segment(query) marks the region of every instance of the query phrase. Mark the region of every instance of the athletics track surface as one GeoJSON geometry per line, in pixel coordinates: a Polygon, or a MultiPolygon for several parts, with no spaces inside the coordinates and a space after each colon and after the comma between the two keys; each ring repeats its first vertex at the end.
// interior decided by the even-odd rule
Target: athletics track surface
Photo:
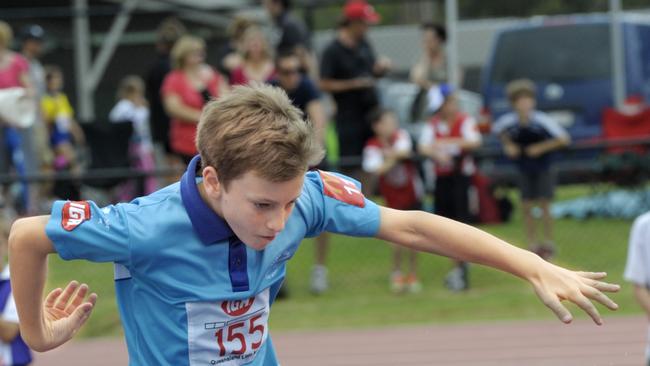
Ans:
{"type": "MultiPolygon", "coordinates": [[[[519,365],[598,366],[604,365],[631,366],[642,365],[647,324],[646,318],[642,316],[610,317],[606,317],[604,326],[598,327],[586,319],[580,319],[569,325],[564,325],[558,321],[520,321],[454,325],[403,326],[377,329],[286,332],[273,332],[273,340],[283,366],[341,366],[345,365],[374,366],[392,365],[511,366],[519,365]]],[[[94,340],[73,342],[51,352],[36,355],[34,366],[111,366],[127,364],[126,348],[120,339],[96,339],[94,340]]]]}

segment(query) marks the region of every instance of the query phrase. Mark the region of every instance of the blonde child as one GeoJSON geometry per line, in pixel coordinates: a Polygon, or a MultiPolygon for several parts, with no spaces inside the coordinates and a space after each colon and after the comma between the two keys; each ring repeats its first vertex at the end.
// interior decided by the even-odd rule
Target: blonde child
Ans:
{"type": "MultiPolygon", "coordinates": [[[[379,176],[379,189],[387,207],[405,210],[416,210],[421,208],[422,185],[415,166],[409,159],[412,151],[412,141],[408,132],[398,126],[397,116],[391,110],[379,109],[372,113],[369,118],[374,136],[368,140],[363,151],[363,161],[362,166],[365,172],[379,176]]],[[[393,292],[401,292],[405,290],[412,292],[418,292],[422,289],[416,273],[417,261],[417,251],[395,245],[393,252],[393,270],[390,280],[390,287],[393,292]],[[402,270],[402,259],[404,254],[408,255],[408,275],[404,276],[402,270]]]]}
{"type": "Polygon", "coordinates": [[[77,155],[73,143],[83,144],[85,140],[83,132],[74,118],[74,111],[65,93],[62,91],[64,83],[63,73],[58,66],[49,65],[45,67],[46,87],[46,93],[41,100],[41,104],[43,113],[43,117],[48,127],[50,138],[50,145],[54,153],[54,166],[55,170],[65,170],[78,171],[79,167],[77,160],[77,155]]]}
{"type": "MultiPolygon", "coordinates": [[[[143,80],[139,76],[129,75],[122,79],[119,86],[118,93],[118,101],[109,114],[109,120],[113,123],[131,123],[133,126],[133,132],[129,149],[133,168],[143,172],[152,171],[155,167],[153,152],[153,144],[150,131],[149,119],[150,113],[148,104],[145,98],[145,85],[143,80]]],[[[156,181],[154,177],[148,177],[144,179],[142,188],[140,194],[149,194],[156,190],[157,186],[156,181]]]]}

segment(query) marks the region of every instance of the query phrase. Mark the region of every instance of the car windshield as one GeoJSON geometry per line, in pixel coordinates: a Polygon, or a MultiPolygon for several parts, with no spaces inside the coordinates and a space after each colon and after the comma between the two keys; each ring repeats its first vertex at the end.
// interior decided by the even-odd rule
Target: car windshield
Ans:
{"type": "Polygon", "coordinates": [[[609,77],[611,70],[609,28],[606,24],[588,25],[577,25],[552,26],[508,32],[503,34],[497,47],[494,62],[493,82],[504,83],[519,78],[528,78],[536,81],[559,82],[578,80],[604,79],[609,77]]]}

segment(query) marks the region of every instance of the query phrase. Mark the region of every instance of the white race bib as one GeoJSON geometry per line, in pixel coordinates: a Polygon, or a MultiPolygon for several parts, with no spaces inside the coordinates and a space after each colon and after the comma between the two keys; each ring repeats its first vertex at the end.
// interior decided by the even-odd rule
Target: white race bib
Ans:
{"type": "Polygon", "coordinates": [[[247,299],[215,302],[200,302],[186,303],[186,309],[188,321],[188,338],[190,365],[195,366],[215,365],[222,366],[238,366],[252,361],[268,336],[269,296],[270,292],[268,288],[255,296],[247,299]]]}

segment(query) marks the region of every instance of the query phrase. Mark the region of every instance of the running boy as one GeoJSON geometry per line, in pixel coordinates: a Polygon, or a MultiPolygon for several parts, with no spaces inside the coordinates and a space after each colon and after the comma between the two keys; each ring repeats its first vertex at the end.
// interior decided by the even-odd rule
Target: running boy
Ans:
{"type": "MultiPolygon", "coordinates": [[[[363,151],[363,158],[362,167],[365,172],[378,175],[380,193],[384,199],[387,207],[395,209],[408,210],[417,210],[421,208],[421,200],[423,188],[416,168],[412,161],[408,160],[412,153],[412,138],[406,130],[399,128],[397,117],[394,112],[381,108],[372,112],[369,118],[374,135],[368,141],[363,151]]],[[[421,291],[421,285],[417,278],[417,251],[394,244],[393,257],[393,270],[390,277],[390,287],[393,292],[398,293],[403,291],[416,292],[421,291]],[[402,272],[402,257],[405,253],[408,257],[408,275],[404,276],[402,272]]]]}
{"type": "Polygon", "coordinates": [[[197,145],[200,155],[193,158],[180,182],[128,203],[100,208],[91,202],[55,202],[51,215],[20,219],[13,225],[10,240],[11,278],[24,338],[37,351],[46,351],[67,342],[88,319],[98,296],[88,294],[88,287],[73,281],[64,289],[52,290],[43,302],[47,255],[56,252],[64,259],[80,258],[116,263],[116,290],[132,365],[273,365],[278,364],[268,330],[269,308],[285,275],[285,262],[293,256],[303,238],[317,235],[324,230],[359,236],[373,236],[414,249],[447,255],[492,266],[528,280],[542,301],[565,323],[573,318],[560,300],[570,300],[585,310],[598,325],[603,320],[589,298],[616,310],[617,305],[600,291],[617,291],[620,287],[599,281],[605,273],[573,272],[544,261],[537,256],[471,227],[420,211],[400,211],[381,207],[366,199],[351,179],[322,171],[307,172],[307,167],[320,161],[323,153],[311,127],[282,91],[270,86],[241,86],[205,106],[197,129],[197,145]]]}

